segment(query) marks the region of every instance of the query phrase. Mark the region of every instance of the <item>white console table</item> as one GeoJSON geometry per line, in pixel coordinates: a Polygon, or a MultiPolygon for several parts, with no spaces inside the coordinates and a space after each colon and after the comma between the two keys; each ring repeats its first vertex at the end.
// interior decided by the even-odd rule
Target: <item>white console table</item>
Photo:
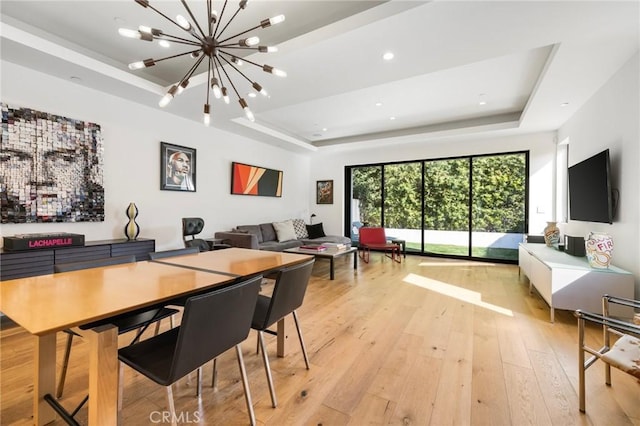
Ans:
{"type": "MultiPolygon", "coordinates": [[[[634,277],[631,273],[611,265],[608,269],[596,269],[589,266],[586,257],[575,257],[542,244],[520,243],[519,248],[519,268],[529,278],[529,287],[530,293],[533,286],[550,307],[550,320],[554,322],[554,309],[583,310],[598,313],[602,313],[602,296],[605,294],[634,299],[634,277]]],[[[627,317],[632,317],[634,312],[629,308],[615,305],[616,310],[612,309],[612,314],[627,317]]]]}

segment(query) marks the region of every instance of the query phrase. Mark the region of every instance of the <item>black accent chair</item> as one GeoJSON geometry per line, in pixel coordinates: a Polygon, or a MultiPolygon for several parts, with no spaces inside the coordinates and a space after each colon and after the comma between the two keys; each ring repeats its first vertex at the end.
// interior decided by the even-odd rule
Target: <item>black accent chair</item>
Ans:
{"type": "Polygon", "coordinates": [[[313,259],[304,263],[285,268],[277,272],[274,288],[271,297],[259,295],[253,317],[251,328],[258,331],[258,340],[262,355],[272,400],[272,406],[276,408],[277,402],[271,372],[265,345],[263,332],[277,336],[277,333],[267,329],[281,319],[291,313],[294,319],[306,367],[309,370],[308,358],[297,316],[296,309],[302,305],[313,266],[313,259]]]}
{"type": "Polygon", "coordinates": [[[171,257],[199,253],[200,251],[198,247],[184,247],[186,248],[175,249],[157,252],[153,252],[149,253],[150,260],[156,260],[171,257]]]}
{"type": "MultiPolygon", "coordinates": [[[[78,328],[85,330],[90,329],[105,324],[112,324],[118,328],[118,334],[123,334],[130,331],[139,330],[132,342],[135,343],[151,324],[156,323],[156,334],[157,334],[161,320],[170,317],[179,311],[175,309],[165,308],[149,308],[82,325],[78,328]]],[[[136,260],[134,255],[129,255],[92,260],[60,264],[54,265],[54,272],[58,273],[75,271],[79,270],[130,263],[134,263],[136,260]]],[[[73,340],[74,336],[80,335],[70,329],[64,330],[68,336],[56,395],[57,399],[62,397],[70,355],[73,340]]]]}
{"type": "MultiPolygon", "coordinates": [[[[241,376],[245,394],[246,403],[252,425],[256,424],[241,347],[241,343],[246,339],[250,330],[252,317],[256,304],[262,276],[258,276],[225,288],[189,298],[186,303],[181,325],[161,334],[119,350],[120,361],[167,389],[167,399],[173,422],[176,418],[171,385],[181,378],[235,346],[241,376]]],[[[122,404],[121,398],[118,405],[122,404]]]]}
{"type": "Polygon", "coordinates": [[[182,218],[182,228],[183,240],[186,247],[197,247],[202,252],[210,250],[210,246],[204,239],[200,238],[195,238],[195,234],[196,235],[203,231],[204,225],[204,220],[201,218],[191,217],[186,218],[182,218]],[[191,237],[190,239],[187,237],[191,237]]]}

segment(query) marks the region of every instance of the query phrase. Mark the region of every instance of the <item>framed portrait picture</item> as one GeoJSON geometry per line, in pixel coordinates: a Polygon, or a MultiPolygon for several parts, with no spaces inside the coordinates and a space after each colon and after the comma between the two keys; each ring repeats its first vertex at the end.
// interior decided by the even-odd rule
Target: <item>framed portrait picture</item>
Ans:
{"type": "Polygon", "coordinates": [[[320,180],[322,181],[317,181],[317,185],[316,189],[317,195],[317,199],[316,204],[333,204],[333,180],[320,180]]]}
{"type": "Polygon", "coordinates": [[[196,149],[161,142],[160,167],[160,186],[161,190],[166,190],[196,192],[196,149]]]}

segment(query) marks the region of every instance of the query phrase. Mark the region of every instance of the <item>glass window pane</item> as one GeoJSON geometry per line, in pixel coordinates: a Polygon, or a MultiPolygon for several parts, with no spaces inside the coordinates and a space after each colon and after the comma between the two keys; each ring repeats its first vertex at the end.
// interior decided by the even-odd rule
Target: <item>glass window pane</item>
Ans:
{"type": "Polygon", "coordinates": [[[369,226],[381,226],[381,211],[382,201],[381,192],[382,166],[372,166],[370,167],[356,167],[351,170],[352,184],[351,223],[351,237],[354,242],[358,242],[358,228],[364,225],[369,226]]]}
{"type": "Polygon", "coordinates": [[[421,243],[422,214],[421,203],[421,183],[422,177],[421,162],[387,165],[384,166],[384,225],[387,237],[405,240],[407,250],[421,251],[421,243]]]}
{"type": "Polygon", "coordinates": [[[525,233],[526,154],[510,154],[473,158],[473,166],[472,237],[472,256],[483,258],[517,260],[518,256],[518,243],[522,241],[525,233]]]}
{"type": "Polygon", "coordinates": [[[469,256],[469,158],[461,159],[425,161],[424,186],[425,197],[424,204],[425,208],[424,227],[424,252],[462,256],[469,256]]]}

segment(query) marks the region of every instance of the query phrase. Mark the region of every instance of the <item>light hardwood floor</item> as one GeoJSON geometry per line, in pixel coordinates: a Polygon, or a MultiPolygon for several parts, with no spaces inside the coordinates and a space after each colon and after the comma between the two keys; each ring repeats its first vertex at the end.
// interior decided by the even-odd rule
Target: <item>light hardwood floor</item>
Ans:
{"type": "MultiPolygon", "coordinates": [[[[275,357],[275,338],[267,336],[279,407],[272,409],[261,359],[255,353],[256,337],[253,331],[243,347],[258,424],[268,425],[367,425],[388,424],[411,425],[640,425],[640,384],[632,377],[613,370],[613,387],[606,387],[601,362],[587,370],[587,414],[578,413],[576,321],[570,312],[557,311],[555,324],[549,323],[549,309],[537,294],[529,295],[526,278],[519,276],[517,266],[436,259],[410,256],[400,265],[373,253],[371,264],[360,263],[355,273],[350,258],[337,260],[335,281],[329,281],[327,262],[317,261],[303,307],[299,311],[312,369],[306,371],[293,328],[290,332],[289,354],[284,358],[275,357]]],[[[181,380],[174,388],[177,411],[186,424],[234,425],[248,422],[234,351],[229,351],[220,358],[218,388],[205,387],[200,402],[194,396],[195,381],[181,380]]],[[[1,330],[1,351],[0,424],[5,425],[31,424],[33,341],[22,329],[17,327],[1,330]]],[[[127,368],[125,375],[123,425],[157,424],[166,405],[164,389],[127,368]]],[[[88,385],[87,344],[76,338],[63,403],[69,407],[82,398],[88,385]]],[[[599,330],[593,327],[586,338],[593,342],[601,338],[599,330]]],[[[58,336],[59,358],[63,349],[64,337],[58,336]]],[[[205,384],[211,380],[211,367],[206,366],[205,384]]],[[[85,423],[86,408],[78,416],[85,423]]]]}

